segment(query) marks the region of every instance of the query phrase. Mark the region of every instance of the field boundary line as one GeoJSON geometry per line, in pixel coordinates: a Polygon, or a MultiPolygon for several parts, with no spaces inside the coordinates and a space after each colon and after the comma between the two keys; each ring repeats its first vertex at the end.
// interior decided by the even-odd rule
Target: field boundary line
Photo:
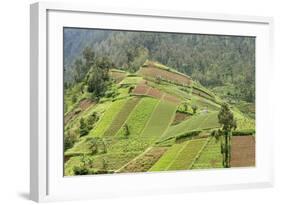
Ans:
{"type": "Polygon", "coordinates": [[[188,169],[192,169],[192,168],[197,160],[198,160],[201,155],[201,154],[206,147],[209,143],[211,141],[211,137],[209,137],[204,144],[195,157],[188,168],[188,169]]]}
{"type": "Polygon", "coordinates": [[[196,129],[201,129],[199,128],[204,129],[200,127],[202,126],[200,125],[203,125],[210,117],[211,119],[212,114],[215,114],[216,111],[212,112],[210,112],[209,115],[208,114],[204,120],[202,120],[202,121],[197,127],[196,129]]]}
{"type": "MultiPolygon", "coordinates": [[[[185,122],[186,121],[188,124],[189,125],[188,121],[192,120],[193,117],[193,121],[195,117],[196,119],[198,116],[199,115],[195,116],[189,118],[184,121],[182,121],[185,122]]],[[[174,137],[175,137],[182,134],[186,133],[187,131],[181,131],[183,132],[179,132],[176,136],[171,136],[174,137]]],[[[190,132],[198,130],[198,128],[190,130],[188,130],[188,132],[190,132]]],[[[175,126],[179,126],[182,122],[176,125],[174,125],[173,128],[175,126]]],[[[167,129],[165,132],[166,132],[169,130],[167,129]]],[[[173,127],[172,126],[170,126],[168,127],[173,127]]]]}
{"type": "Polygon", "coordinates": [[[146,128],[147,128],[148,124],[150,121],[153,115],[154,112],[155,114],[155,111],[159,105],[161,101],[162,100],[158,100],[158,101],[153,110],[149,118],[145,124],[145,125],[142,130],[140,134],[140,137],[143,137],[143,133],[146,128]]]}
{"type": "Polygon", "coordinates": [[[185,145],[178,151],[175,157],[168,165],[165,169],[167,171],[176,160],[180,154],[186,147],[188,145],[190,141],[187,141],[185,145]]]}
{"type": "MultiPolygon", "coordinates": [[[[103,136],[110,127],[114,121],[117,117],[119,113],[123,110],[124,106],[130,101],[128,100],[135,100],[135,98],[139,98],[138,99],[136,106],[135,104],[132,110],[130,112],[128,116],[129,117],[132,112],[138,104],[140,100],[140,98],[136,97],[131,98],[127,99],[125,103],[124,103],[122,107],[119,111],[114,117],[112,121],[107,127],[107,128],[103,134],[103,136]]],[[[114,134],[114,138],[118,132],[122,127],[124,124],[123,122],[121,126],[116,132],[116,134],[114,134]]],[[[128,119],[127,117],[125,121],[128,119]]]]}
{"type": "MultiPolygon", "coordinates": [[[[114,103],[109,103],[111,104],[107,106],[104,112],[96,124],[96,125],[92,130],[91,129],[89,133],[92,133],[90,132],[101,123],[102,119],[104,116],[106,112],[106,110],[107,110],[114,105],[112,104],[114,103]]],[[[108,126],[112,123],[108,124],[107,123],[106,127],[99,137],[103,138],[106,130],[110,127],[108,126]]],[[[127,99],[125,100],[124,98],[124,102],[122,106],[118,112],[114,114],[116,115],[113,116],[113,118],[112,122],[114,119],[123,107],[127,101],[127,99]]]]}
{"type": "Polygon", "coordinates": [[[178,105],[176,107],[175,105],[175,110],[170,120],[169,124],[165,130],[162,134],[157,141],[161,139],[162,139],[162,136],[163,138],[171,126],[172,123],[176,115],[176,113],[178,105]]]}
{"type": "Polygon", "coordinates": [[[114,136],[115,137],[116,137],[118,133],[127,122],[130,118],[130,117],[137,107],[138,107],[142,100],[142,98],[137,97],[135,98],[139,98],[139,99],[137,103],[134,108],[133,108],[128,116],[124,122],[118,130],[114,136]]]}
{"type": "Polygon", "coordinates": [[[153,146],[149,147],[143,152],[128,162],[120,168],[114,172],[119,172],[129,164],[134,161],[135,161],[139,158],[144,155],[154,147],[151,147],[153,146]]]}

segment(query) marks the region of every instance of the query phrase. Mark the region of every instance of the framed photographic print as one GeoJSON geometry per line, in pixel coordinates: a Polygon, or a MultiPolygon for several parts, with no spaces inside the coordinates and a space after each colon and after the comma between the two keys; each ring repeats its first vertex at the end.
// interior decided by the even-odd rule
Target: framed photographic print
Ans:
{"type": "Polygon", "coordinates": [[[93,5],[79,5],[63,3],[36,3],[31,6],[31,181],[31,199],[37,201],[64,200],[149,194],[259,187],[272,186],[273,178],[272,146],[273,142],[270,126],[271,115],[266,109],[270,104],[266,93],[270,85],[272,35],[273,20],[268,17],[259,17],[167,11],[101,8],[97,8],[93,5]]]}

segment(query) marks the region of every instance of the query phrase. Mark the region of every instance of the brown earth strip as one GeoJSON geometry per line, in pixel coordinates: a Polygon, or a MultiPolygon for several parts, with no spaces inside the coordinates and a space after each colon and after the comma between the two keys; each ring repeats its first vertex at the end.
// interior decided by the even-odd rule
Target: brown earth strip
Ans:
{"type": "Polygon", "coordinates": [[[180,99],[175,96],[167,94],[166,93],[163,99],[172,103],[178,104],[182,101],[180,99]]]}
{"type": "Polygon", "coordinates": [[[163,147],[155,147],[153,148],[152,148],[140,156],[133,160],[123,168],[119,171],[122,172],[144,172],[149,170],[160,158],[166,151],[169,148],[163,147]]]}
{"type": "Polygon", "coordinates": [[[155,77],[153,78],[159,77],[169,81],[172,81],[181,84],[185,84],[190,85],[192,81],[191,79],[186,76],[171,72],[161,69],[151,66],[147,67],[142,67],[139,71],[140,74],[144,76],[151,77],[155,77]]]}
{"type": "Polygon", "coordinates": [[[150,96],[160,99],[161,99],[162,95],[163,97],[163,92],[162,92],[159,90],[155,88],[153,88],[151,87],[148,91],[147,95],[150,96]]]}
{"type": "Polygon", "coordinates": [[[144,84],[141,84],[137,85],[135,89],[134,89],[132,93],[138,95],[145,95],[150,88],[150,87],[144,84]]]}
{"type": "Polygon", "coordinates": [[[234,167],[244,167],[255,166],[255,137],[251,136],[234,136],[236,137],[232,137],[231,144],[231,166],[234,167]]]}
{"type": "Polygon", "coordinates": [[[172,125],[178,124],[183,121],[187,119],[189,116],[188,114],[184,113],[176,112],[175,117],[172,123],[172,125]]]}
{"type": "Polygon", "coordinates": [[[114,71],[110,71],[109,74],[112,79],[114,79],[115,82],[118,83],[122,81],[126,76],[126,75],[125,71],[124,73],[122,72],[114,71]]]}
{"type": "Polygon", "coordinates": [[[81,100],[79,103],[79,107],[80,107],[82,111],[86,110],[87,108],[94,104],[94,102],[90,99],[83,99],[85,100],[81,100]]]}
{"type": "Polygon", "coordinates": [[[89,99],[84,99],[79,102],[78,109],[76,108],[75,110],[68,113],[64,116],[64,124],[66,124],[74,118],[74,116],[75,116],[84,111],[88,108],[93,105],[95,105],[95,102],[89,99]]]}

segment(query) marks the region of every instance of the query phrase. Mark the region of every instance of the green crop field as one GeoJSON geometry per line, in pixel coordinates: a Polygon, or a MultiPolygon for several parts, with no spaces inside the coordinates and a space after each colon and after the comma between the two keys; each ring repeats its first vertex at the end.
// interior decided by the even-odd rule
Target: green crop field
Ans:
{"type": "MultiPolygon", "coordinates": [[[[140,154],[140,152],[129,152],[125,153],[121,153],[107,154],[92,156],[86,156],[87,160],[93,162],[89,165],[91,169],[98,170],[102,170],[106,165],[106,169],[111,170],[117,170],[134,158],[140,154]]],[[[81,159],[82,161],[83,156],[77,156],[69,159],[65,164],[65,175],[70,176],[74,175],[73,170],[74,166],[81,166],[82,164],[81,159]]]]}
{"type": "Polygon", "coordinates": [[[98,137],[103,136],[104,133],[108,127],[112,122],[116,115],[117,115],[124,105],[126,101],[126,100],[122,99],[124,100],[118,100],[113,102],[110,107],[106,110],[104,114],[101,118],[99,122],[97,124],[95,128],[91,131],[89,135],[92,136],[96,136],[98,137]]]}
{"type": "Polygon", "coordinates": [[[141,135],[141,137],[145,137],[152,138],[156,139],[162,135],[163,133],[172,122],[176,109],[176,105],[173,104],[168,102],[162,101],[161,100],[152,114],[143,131],[141,135]]]}
{"type": "MultiPolygon", "coordinates": [[[[148,97],[144,97],[135,108],[132,112],[128,118],[125,123],[128,125],[129,131],[130,132],[129,135],[132,136],[139,136],[141,133],[150,117],[151,114],[154,110],[158,103],[158,100],[148,97]]],[[[125,136],[124,129],[120,129],[118,133],[117,132],[117,136],[125,136]]]]}
{"type": "Polygon", "coordinates": [[[176,158],[185,147],[187,142],[186,143],[176,144],[175,144],[159,159],[160,160],[156,162],[149,171],[159,171],[163,170],[164,171],[168,169],[170,165],[176,158]]]}
{"type": "Polygon", "coordinates": [[[199,108],[200,109],[214,111],[218,111],[220,108],[221,107],[217,104],[213,102],[208,99],[202,97],[194,96],[193,96],[191,100],[191,104],[193,105],[197,105],[199,108]]]}
{"type": "Polygon", "coordinates": [[[119,83],[121,84],[137,84],[142,81],[142,79],[144,78],[140,77],[136,76],[138,77],[127,77],[123,80],[119,83]]]}
{"type": "Polygon", "coordinates": [[[216,138],[212,138],[208,143],[197,160],[195,162],[192,167],[192,169],[198,169],[217,168],[222,168],[222,157],[221,153],[220,142],[216,142],[216,138]]]}
{"type": "Polygon", "coordinates": [[[210,112],[206,113],[201,113],[191,117],[184,121],[179,124],[175,125],[170,127],[164,135],[163,134],[162,140],[177,136],[190,131],[195,130],[211,129],[215,128],[220,127],[217,117],[218,112],[210,112]]]}
{"type": "Polygon", "coordinates": [[[190,169],[194,160],[201,150],[207,141],[207,139],[195,139],[197,140],[192,140],[184,142],[180,144],[176,144],[171,147],[160,159],[150,170],[151,171],[173,170],[183,170],[190,169]]]}
{"type": "Polygon", "coordinates": [[[120,111],[114,118],[107,130],[105,131],[104,136],[114,136],[122,126],[124,122],[125,122],[127,118],[130,114],[131,112],[138,103],[140,99],[138,98],[131,98],[126,102],[120,111]]]}

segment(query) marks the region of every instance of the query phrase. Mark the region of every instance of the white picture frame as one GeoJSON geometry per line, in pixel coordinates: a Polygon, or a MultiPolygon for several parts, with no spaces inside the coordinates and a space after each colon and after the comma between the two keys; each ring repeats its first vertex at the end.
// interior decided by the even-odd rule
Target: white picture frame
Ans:
{"type": "Polygon", "coordinates": [[[45,201],[83,199],[92,199],[104,197],[126,196],[135,195],[185,192],[196,191],[235,189],[240,188],[265,187],[273,186],[273,131],[269,129],[271,116],[264,108],[272,104],[267,98],[267,90],[271,86],[270,77],[272,69],[273,19],[269,17],[248,16],[177,11],[166,11],[114,8],[97,8],[93,5],[66,3],[53,3],[39,2],[31,5],[30,20],[30,107],[30,116],[31,122],[30,133],[30,198],[38,202],[45,201]],[[144,173],[109,175],[74,177],[63,177],[62,140],[62,99],[62,30],[63,26],[80,27],[86,27],[133,30],[183,32],[229,35],[239,35],[256,36],[256,119],[257,137],[256,152],[256,168],[240,168],[216,170],[168,172],[162,173],[144,173]],[[265,82],[269,86],[263,86],[265,82]]]}

